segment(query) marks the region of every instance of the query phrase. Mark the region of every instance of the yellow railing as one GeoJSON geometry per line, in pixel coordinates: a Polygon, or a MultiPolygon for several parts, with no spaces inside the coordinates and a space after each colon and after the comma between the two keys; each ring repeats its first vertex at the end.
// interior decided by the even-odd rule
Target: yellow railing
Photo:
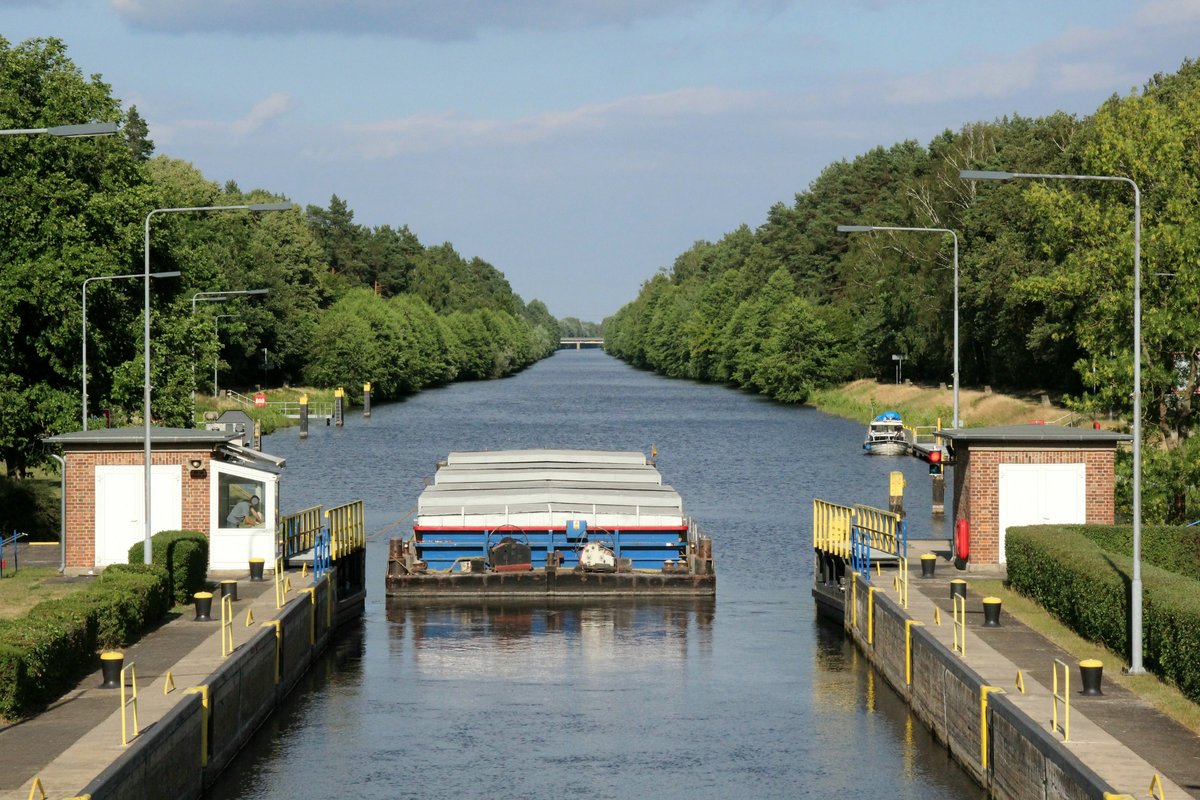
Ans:
{"type": "Polygon", "coordinates": [[[321,520],[322,506],[317,505],[280,518],[278,538],[278,555],[286,559],[309,550],[314,547],[317,535],[321,528],[321,520]]]}
{"type": "Polygon", "coordinates": [[[965,658],[966,606],[966,599],[964,596],[955,594],[952,598],[954,619],[953,617],[953,649],[965,658]]]}
{"type": "Polygon", "coordinates": [[[897,513],[859,504],[853,506],[853,525],[859,530],[859,535],[868,537],[866,543],[873,549],[898,559],[898,567],[895,586],[902,607],[908,608],[908,562],[906,554],[906,544],[903,534],[903,521],[901,516],[897,513]]]}
{"type": "Polygon", "coordinates": [[[140,734],[137,709],[137,697],[138,699],[136,672],[136,662],[131,662],[120,670],[120,693],[122,746],[128,745],[132,737],[128,737],[127,710],[132,708],[132,720],[133,738],[140,734]],[[126,674],[130,675],[130,691],[127,695],[126,674]]]}
{"type": "Polygon", "coordinates": [[[1064,742],[1069,740],[1070,684],[1069,668],[1067,664],[1058,659],[1053,659],[1052,702],[1052,731],[1057,732],[1061,730],[1064,742]],[[1063,705],[1063,712],[1061,724],[1059,718],[1059,704],[1063,705]],[[1059,676],[1061,667],[1062,676],[1061,691],[1059,676]]]}
{"type": "Polygon", "coordinates": [[[325,512],[330,534],[330,559],[336,561],[341,557],[357,551],[365,547],[365,526],[363,501],[359,500],[329,509],[325,512]]]}
{"type": "Polygon", "coordinates": [[[814,515],[813,538],[814,549],[849,559],[850,550],[851,526],[855,510],[847,506],[839,505],[818,499],[813,500],[814,515]]]}
{"type": "Polygon", "coordinates": [[[227,657],[234,651],[233,634],[233,610],[232,605],[233,599],[231,595],[223,595],[221,599],[221,621],[222,637],[221,641],[222,657],[227,657]]]}

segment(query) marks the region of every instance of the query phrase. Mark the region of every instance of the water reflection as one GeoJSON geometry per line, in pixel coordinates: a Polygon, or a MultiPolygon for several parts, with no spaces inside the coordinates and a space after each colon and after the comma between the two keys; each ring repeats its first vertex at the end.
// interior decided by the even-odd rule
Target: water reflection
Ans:
{"type": "Polygon", "coordinates": [[[711,656],[715,601],[708,597],[670,600],[618,600],[595,602],[496,600],[472,604],[439,603],[415,605],[411,601],[389,600],[386,609],[391,650],[396,656],[411,651],[415,665],[444,677],[463,677],[486,674],[493,677],[517,677],[544,670],[568,671],[584,665],[589,673],[657,667],[680,669],[689,658],[711,656]]]}

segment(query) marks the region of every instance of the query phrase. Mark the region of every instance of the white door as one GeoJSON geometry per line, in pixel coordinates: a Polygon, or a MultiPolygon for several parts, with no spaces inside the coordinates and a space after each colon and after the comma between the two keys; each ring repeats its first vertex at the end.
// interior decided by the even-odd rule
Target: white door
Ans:
{"type": "Polygon", "coordinates": [[[1015,526],[1062,523],[1086,523],[1086,468],[1084,464],[1000,464],[999,469],[999,561],[1005,563],[1005,544],[1007,528],[1015,526]]]}
{"type": "MultiPolygon", "coordinates": [[[[144,466],[97,466],[95,477],[95,566],[104,566],[116,563],[127,563],[129,547],[145,538],[144,513],[144,466]]],[[[180,529],[182,517],[182,467],[178,465],[152,466],[151,487],[153,501],[151,511],[151,532],[180,529]]]]}

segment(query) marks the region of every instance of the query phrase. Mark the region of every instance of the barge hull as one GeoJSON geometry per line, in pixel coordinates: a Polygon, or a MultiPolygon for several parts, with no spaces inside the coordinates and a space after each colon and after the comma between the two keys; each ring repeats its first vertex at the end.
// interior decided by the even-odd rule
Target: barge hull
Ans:
{"type": "Polygon", "coordinates": [[[635,573],[623,572],[612,573],[527,571],[523,572],[458,573],[435,575],[412,574],[386,577],[386,594],[390,597],[463,597],[516,596],[544,597],[661,596],[715,597],[716,575],[635,573]]]}

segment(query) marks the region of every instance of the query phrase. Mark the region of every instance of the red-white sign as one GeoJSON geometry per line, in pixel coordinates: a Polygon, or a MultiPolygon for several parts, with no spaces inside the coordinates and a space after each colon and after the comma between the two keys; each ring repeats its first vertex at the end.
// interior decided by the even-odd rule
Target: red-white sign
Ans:
{"type": "Polygon", "coordinates": [[[266,403],[266,397],[265,393],[257,393],[254,397],[254,402],[256,407],[265,407],[266,403]]]}

